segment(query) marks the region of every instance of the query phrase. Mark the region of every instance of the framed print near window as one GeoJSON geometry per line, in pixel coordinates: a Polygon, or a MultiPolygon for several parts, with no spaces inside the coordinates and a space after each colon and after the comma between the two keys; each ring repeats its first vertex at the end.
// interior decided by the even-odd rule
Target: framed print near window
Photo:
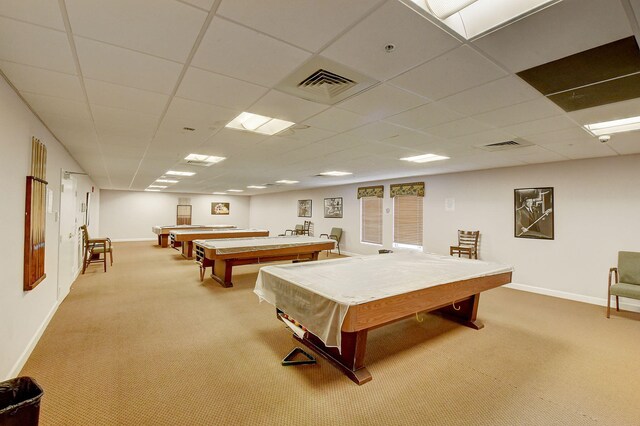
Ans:
{"type": "Polygon", "coordinates": [[[338,197],[336,198],[324,198],[324,218],[343,218],[343,197],[338,197]]]}
{"type": "Polygon", "coordinates": [[[211,205],[211,214],[214,215],[229,215],[230,209],[230,203],[220,202],[212,202],[211,205]]]}
{"type": "Polygon", "coordinates": [[[312,217],[312,200],[308,199],[310,200],[298,200],[298,217],[312,217]]]}
{"type": "Polygon", "coordinates": [[[514,236],[517,238],[525,238],[554,240],[554,212],[553,187],[545,187],[543,188],[523,188],[514,190],[514,236]]]}

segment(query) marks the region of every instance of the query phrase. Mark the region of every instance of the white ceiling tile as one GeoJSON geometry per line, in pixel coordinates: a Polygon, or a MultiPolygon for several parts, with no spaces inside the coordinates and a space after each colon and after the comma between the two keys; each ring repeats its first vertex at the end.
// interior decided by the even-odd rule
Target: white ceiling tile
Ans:
{"type": "Polygon", "coordinates": [[[565,116],[555,116],[553,117],[545,118],[521,123],[504,127],[501,129],[507,132],[522,137],[526,137],[530,135],[571,128],[577,126],[575,123],[565,116]]]}
{"type": "Polygon", "coordinates": [[[216,0],[178,0],[184,2],[182,3],[187,3],[205,10],[209,11],[212,7],[215,1],[216,0]]]}
{"type": "Polygon", "coordinates": [[[162,113],[168,101],[169,96],[157,93],[104,82],[89,79],[85,79],[85,85],[90,103],[94,105],[106,106],[157,115],[162,113]]]}
{"type": "Polygon", "coordinates": [[[233,110],[209,104],[202,103],[176,97],[174,97],[172,101],[165,117],[165,122],[175,124],[176,130],[186,127],[196,128],[196,131],[208,129],[210,133],[219,130],[242,111],[237,110],[233,110]]]}
{"type": "Polygon", "coordinates": [[[214,17],[203,39],[193,60],[192,65],[239,79],[270,87],[276,84],[310,57],[309,53],[280,41],[220,18],[214,17]]]}
{"type": "Polygon", "coordinates": [[[419,129],[431,127],[456,120],[464,117],[460,114],[450,110],[438,103],[429,103],[387,118],[384,120],[396,124],[415,129],[419,129]]]}
{"type": "Polygon", "coordinates": [[[102,136],[113,138],[127,138],[144,139],[150,141],[158,125],[159,119],[158,115],[145,114],[133,111],[102,106],[92,105],[92,110],[97,133],[100,141],[102,141],[102,136]]]}
{"type": "Polygon", "coordinates": [[[172,0],[111,0],[107,1],[97,0],[66,0],[67,10],[74,35],[96,40],[184,63],[193,47],[194,43],[207,16],[206,12],[172,0]]]}
{"type": "Polygon", "coordinates": [[[74,100],[84,102],[85,100],[81,85],[78,77],[74,75],[13,63],[4,61],[0,61],[0,68],[18,90],[44,95],[74,100]]]}
{"type": "Polygon", "coordinates": [[[512,125],[560,115],[565,113],[560,108],[545,98],[540,98],[535,100],[526,102],[485,113],[473,116],[477,120],[498,127],[504,127],[512,125]]]}
{"type": "Polygon", "coordinates": [[[190,66],[178,89],[177,96],[192,100],[235,109],[245,110],[269,90],[264,87],[218,74],[196,68],[190,66]]]}
{"type": "Polygon", "coordinates": [[[390,123],[379,121],[380,122],[371,123],[347,132],[348,135],[354,135],[360,138],[369,140],[384,141],[388,139],[396,138],[404,134],[410,134],[412,131],[404,127],[397,126],[390,123]]]}
{"type": "Polygon", "coordinates": [[[322,52],[324,56],[359,70],[364,73],[380,80],[386,80],[460,45],[458,41],[397,0],[390,0],[322,52]],[[389,53],[384,50],[387,44],[395,44],[395,50],[389,53]]]}
{"type": "Polygon", "coordinates": [[[597,137],[592,136],[582,127],[575,126],[570,128],[537,134],[528,136],[526,139],[529,141],[539,145],[549,144],[566,141],[569,141],[577,139],[592,139],[598,141],[597,137]]]}
{"type": "Polygon", "coordinates": [[[563,0],[563,1],[479,39],[473,43],[503,65],[512,71],[517,72],[633,35],[621,2],[608,0],[590,0],[587,5],[583,0],[563,0]]]}
{"type": "Polygon", "coordinates": [[[492,130],[481,131],[450,139],[447,141],[447,145],[453,144],[452,145],[468,147],[472,147],[508,141],[514,139],[513,135],[503,131],[502,129],[490,129],[492,130]]]}
{"type": "Polygon", "coordinates": [[[280,0],[265,2],[259,2],[243,0],[223,1],[217,11],[218,15],[225,17],[310,51],[314,52],[329,42],[351,24],[367,13],[374,5],[379,4],[379,0],[351,0],[347,2],[340,0],[325,0],[317,2],[280,0]]]}
{"type": "Polygon", "coordinates": [[[342,110],[335,107],[332,107],[304,121],[304,124],[319,128],[336,132],[343,132],[364,125],[371,121],[370,119],[365,116],[359,115],[346,110],[342,110]]]}
{"type": "Polygon", "coordinates": [[[616,155],[616,151],[608,144],[600,143],[597,138],[584,138],[551,143],[541,145],[546,149],[557,153],[571,159],[581,159],[616,155]]]}
{"type": "Polygon", "coordinates": [[[238,146],[244,149],[249,146],[256,144],[269,138],[269,136],[250,132],[239,131],[235,129],[223,128],[208,140],[206,144],[212,144],[213,146],[222,145],[227,145],[238,146]]]}
{"type": "Polygon", "coordinates": [[[100,146],[101,151],[105,158],[112,157],[117,157],[132,158],[141,159],[146,150],[146,145],[137,144],[114,144],[104,143],[101,139],[100,146]]]}
{"type": "Polygon", "coordinates": [[[456,111],[468,115],[478,114],[542,97],[542,95],[520,79],[512,76],[508,76],[498,80],[470,89],[442,99],[438,102],[456,111]]]}
{"type": "Polygon", "coordinates": [[[29,104],[38,114],[49,115],[56,115],[73,119],[83,120],[90,120],[91,116],[88,108],[86,102],[80,102],[72,100],[36,94],[25,92],[21,92],[22,95],[29,104]]]}
{"type": "Polygon", "coordinates": [[[305,142],[316,142],[330,137],[336,134],[336,132],[329,131],[317,128],[311,127],[306,128],[306,126],[292,126],[292,127],[278,134],[278,136],[285,138],[293,139],[298,141],[305,142]]]}
{"type": "Polygon", "coordinates": [[[586,109],[575,111],[568,113],[569,116],[580,124],[589,124],[631,117],[640,115],[640,98],[639,98],[626,101],[614,103],[586,109]]]}
{"type": "Polygon", "coordinates": [[[182,65],[167,60],[102,43],[76,37],[75,41],[82,72],[84,77],[135,88],[169,94],[173,91],[182,68],[182,65]]]}
{"type": "Polygon", "coordinates": [[[411,70],[391,80],[392,84],[428,98],[436,100],[497,79],[506,75],[504,71],[468,46],[464,45],[456,49],[411,70]]]}
{"type": "Polygon", "coordinates": [[[16,21],[11,19],[0,17],[0,59],[75,75],[76,70],[66,33],[16,21]]]}
{"type": "Polygon", "coordinates": [[[382,143],[391,146],[424,151],[447,144],[447,141],[441,138],[421,132],[411,131],[409,133],[405,133],[392,138],[385,139],[382,143]]]}
{"type": "Polygon", "coordinates": [[[0,15],[6,17],[15,19],[64,31],[65,29],[58,3],[54,0],[42,1],[44,0],[2,0],[0,3],[0,15]]]}
{"type": "Polygon", "coordinates": [[[329,106],[295,97],[275,90],[271,90],[262,98],[249,108],[248,112],[298,123],[330,107],[329,106]]]}
{"type": "Polygon", "coordinates": [[[347,99],[339,104],[337,108],[344,109],[365,116],[370,120],[378,120],[411,109],[429,102],[424,98],[394,87],[386,84],[381,84],[362,93],[347,99]]]}
{"type": "Polygon", "coordinates": [[[442,124],[425,129],[425,132],[443,138],[454,138],[478,132],[481,132],[490,129],[491,127],[485,124],[469,118],[465,118],[455,121],[442,124]]]}
{"type": "MultiPolygon", "coordinates": [[[[615,152],[625,155],[628,154],[640,154],[640,131],[635,131],[633,132],[629,132],[612,135],[612,137],[608,144],[615,152]]],[[[640,12],[640,9],[637,10],[640,12]]]]}

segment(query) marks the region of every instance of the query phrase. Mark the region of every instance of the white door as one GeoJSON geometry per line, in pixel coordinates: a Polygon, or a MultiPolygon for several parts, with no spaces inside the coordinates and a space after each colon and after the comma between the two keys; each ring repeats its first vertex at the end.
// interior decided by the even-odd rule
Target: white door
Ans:
{"type": "Polygon", "coordinates": [[[79,266],[78,255],[78,239],[79,241],[76,207],[77,198],[76,189],[76,181],[74,177],[70,175],[65,176],[64,171],[62,171],[60,202],[60,215],[59,230],[60,228],[59,251],[58,280],[58,300],[62,300],[68,293],[78,271],[79,266]]]}

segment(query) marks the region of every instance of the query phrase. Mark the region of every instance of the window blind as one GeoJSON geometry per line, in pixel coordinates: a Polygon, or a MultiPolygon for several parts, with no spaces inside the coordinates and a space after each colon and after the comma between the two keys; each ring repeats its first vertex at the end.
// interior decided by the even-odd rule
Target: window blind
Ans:
{"type": "Polygon", "coordinates": [[[394,198],[394,231],[393,240],[395,244],[404,244],[416,246],[422,246],[423,240],[423,197],[412,195],[399,195],[394,198]]]}
{"type": "Polygon", "coordinates": [[[383,199],[376,197],[363,197],[361,200],[361,241],[363,242],[377,244],[382,244],[382,215],[383,199]]]}

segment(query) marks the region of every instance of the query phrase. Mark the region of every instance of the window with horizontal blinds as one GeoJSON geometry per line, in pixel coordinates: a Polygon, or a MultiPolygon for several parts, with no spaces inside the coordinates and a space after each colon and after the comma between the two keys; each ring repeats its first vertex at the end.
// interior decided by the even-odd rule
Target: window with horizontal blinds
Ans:
{"type": "Polygon", "coordinates": [[[373,197],[364,197],[360,199],[361,201],[361,242],[376,244],[382,244],[382,218],[383,198],[373,197]]]}
{"type": "Polygon", "coordinates": [[[394,210],[393,214],[394,228],[393,240],[395,245],[406,245],[422,247],[423,241],[423,197],[412,195],[400,195],[394,197],[394,210]]]}

